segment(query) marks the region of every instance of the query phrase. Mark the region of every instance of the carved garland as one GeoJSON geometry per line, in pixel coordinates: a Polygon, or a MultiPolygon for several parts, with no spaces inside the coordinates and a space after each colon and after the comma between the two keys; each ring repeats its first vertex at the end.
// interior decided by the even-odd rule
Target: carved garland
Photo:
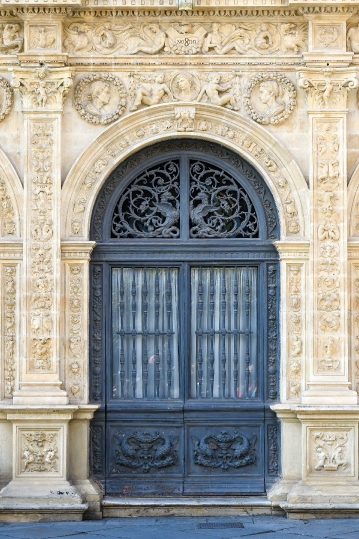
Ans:
{"type": "Polygon", "coordinates": [[[109,73],[95,73],[82,78],[76,87],[74,95],[74,105],[81,117],[89,123],[96,124],[106,125],[118,119],[123,113],[127,105],[126,96],[127,94],[125,86],[120,78],[109,73]]]}
{"type": "Polygon", "coordinates": [[[4,298],[4,367],[5,385],[4,398],[12,398],[15,386],[15,362],[16,340],[16,275],[17,271],[16,266],[3,266],[4,298]]]}
{"type": "MultiPolygon", "coordinates": [[[[95,184],[100,180],[102,170],[115,160],[119,161],[122,153],[129,147],[137,143],[160,133],[170,133],[175,131],[175,118],[152,121],[139,128],[131,128],[121,133],[121,137],[114,143],[108,146],[107,150],[103,152],[103,157],[94,162],[83,181],[80,192],[72,208],[71,225],[72,236],[83,236],[83,225],[84,215],[90,196],[95,184]]],[[[285,211],[287,235],[297,235],[301,233],[298,217],[298,212],[293,194],[286,178],[287,172],[278,165],[274,158],[270,155],[247,134],[227,127],[222,123],[212,120],[211,122],[202,119],[197,121],[194,130],[200,133],[208,132],[240,146],[247,152],[251,153],[256,161],[260,163],[277,186],[285,211]]],[[[269,221],[269,228],[272,226],[269,221]]]]}

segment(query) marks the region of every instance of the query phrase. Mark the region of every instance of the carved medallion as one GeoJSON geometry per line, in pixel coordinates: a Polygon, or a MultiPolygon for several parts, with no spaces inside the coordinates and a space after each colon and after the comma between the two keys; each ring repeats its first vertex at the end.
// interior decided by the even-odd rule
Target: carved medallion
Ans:
{"type": "Polygon", "coordinates": [[[119,77],[106,73],[94,73],[83,78],[78,84],[75,89],[74,98],[74,104],[76,109],[83,119],[93,124],[100,124],[105,125],[113,122],[119,118],[123,113],[127,104],[126,97],[127,93],[124,85],[119,77]]]}
{"type": "Polygon", "coordinates": [[[222,471],[226,471],[230,468],[237,468],[252,464],[256,461],[255,448],[255,444],[258,438],[255,436],[250,440],[245,436],[236,431],[232,435],[223,430],[220,434],[207,434],[199,440],[194,435],[192,437],[194,461],[196,465],[213,468],[221,468],[222,471]]]}
{"type": "Polygon", "coordinates": [[[178,459],[176,447],[178,443],[178,436],[172,439],[158,432],[152,434],[148,432],[139,433],[136,431],[121,439],[117,434],[118,445],[116,452],[116,464],[138,470],[147,473],[153,468],[157,469],[170,466],[176,464],[178,459]]]}
{"type": "Polygon", "coordinates": [[[0,121],[4,120],[5,117],[10,113],[13,103],[13,92],[11,87],[9,83],[5,79],[0,77],[0,121]]]}
{"type": "Polygon", "coordinates": [[[255,122],[266,125],[280,123],[287,119],[294,109],[296,105],[296,91],[292,83],[283,75],[276,73],[261,73],[252,77],[247,85],[244,96],[244,105],[247,112],[255,122]]]}
{"type": "Polygon", "coordinates": [[[191,101],[197,98],[200,90],[201,85],[199,80],[197,76],[192,73],[186,72],[181,72],[174,76],[171,82],[171,88],[173,96],[179,101],[191,101]]]}

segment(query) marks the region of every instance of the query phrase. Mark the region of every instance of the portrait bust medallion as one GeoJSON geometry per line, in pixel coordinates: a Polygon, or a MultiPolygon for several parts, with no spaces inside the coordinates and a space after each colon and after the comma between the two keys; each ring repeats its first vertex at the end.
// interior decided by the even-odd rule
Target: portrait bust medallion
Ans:
{"type": "Polygon", "coordinates": [[[183,72],[175,74],[171,81],[171,88],[173,96],[179,101],[192,101],[197,98],[200,90],[200,82],[197,76],[191,73],[187,72],[183,72]]]}
{"type": "Polygon", "coordinates": [[[90,123],[106,125],[118,119],[124,112],[126,105],[126,90],[124,85],[120,78],[108,73],[95,73],[81,79],[75,89],[74,98],[75,108],[83,118],[90,123]]]}
{"type": "Polygon", "coordinates": [[[246,87],[244,95],[244,105],[247,112],[255,121],[264,125],[280,123],[287,119],[296,106],[296,91],[292,83],[284,76],[278,73],[263,73],[254,76],[250,79],[246,87]]]}

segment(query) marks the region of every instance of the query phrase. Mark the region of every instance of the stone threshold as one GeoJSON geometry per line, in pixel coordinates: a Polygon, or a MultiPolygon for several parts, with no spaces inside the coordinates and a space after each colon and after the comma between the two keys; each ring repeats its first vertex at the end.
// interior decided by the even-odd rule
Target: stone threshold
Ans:
{"type": "Polygon", "coordinates": [[[280,507],[285,511],[287,518],[294,519],[325,518],[359,518],[359,504],[321,503],[302,504],[298,503],[292,504],[284,502],[280,502],[280,507]]]}
{"type": "Polygon", "coordinates": [[[22,503],[17,503],[15,499],[13,503],[0,503],[0,522],[35,522],[58,521],[79,521],[83,520],[83,514],[88,507],[88,504],[61,504],[41,503],[41,502],[32,504],[22,503]]]}
{"type": "Polygon", "coordinates": [[[284,515],[284,512],[278,506],[274,506],[265,496],[261,497],[189,497],[167,498],[126,498],[106,496],[102,502],[103,517],[170,516],[225,516],[269,514],[284,515]]]}

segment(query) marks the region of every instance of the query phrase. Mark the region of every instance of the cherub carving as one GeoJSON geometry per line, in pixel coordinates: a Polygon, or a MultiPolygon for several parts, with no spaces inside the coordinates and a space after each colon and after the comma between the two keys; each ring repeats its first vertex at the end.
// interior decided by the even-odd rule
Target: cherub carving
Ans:
{"type": "Polygon", "coordinates": [[[132,105],[129,111],[135,111],[142,105],[149,106],[159,104],[166,96],[171,102],[174,98],[172,93],[165,81],[165,77],[164,73],[157,73],[154,75],[142,75],[135,73],[131,73],[130,94],[134,100],[132,105]]]}
{"type": "MultiPolygon", "coordinates": [[[[220,84],[223,78],[220,74],[216,73],[211,73],[208,77],[201,90],[196,100],[199,102],[206,96],[208,101],[212,104],[229,108],[235,110],[239,110],[239,108],[233,95],[233,94],[228,92],[228,90],[232,90],[232,83],[228,82],[224,84],[220,84]]],[[[231,78],[233,79],[235,75],[231,74],[231,78]]]]}

